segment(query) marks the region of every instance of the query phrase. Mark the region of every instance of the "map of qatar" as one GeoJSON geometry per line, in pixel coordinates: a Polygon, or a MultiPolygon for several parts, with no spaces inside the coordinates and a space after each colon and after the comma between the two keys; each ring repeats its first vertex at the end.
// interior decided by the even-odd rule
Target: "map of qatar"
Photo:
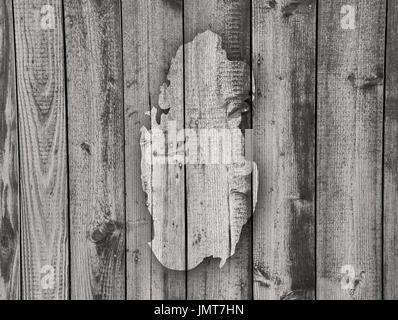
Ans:
{"type": "Polygon", "coordinates": [[[182,271],[194,269],[206,258],[220,259],[220,268],[233,256],[243,227],[249,220],[257,202],[257,167],[247,156],[248,134],[241,128],[242,114],[248,112],[250,108],[252,79],[249,65],[241,61],[229,61],[222,45],[222,39],[210,30],[200,34],[191,42],[180,47],[171,63],[167,78],[168,83],[162,85],[158,105],[162,112],[159,118],[157,108],[153,108],[151,114],[151,130],[141,128],[141,168],[143,189],[147,196],[147,206],[153,220],[153,239],[150,244],[154,254],[163,266],[169,269],[182,271]]]}

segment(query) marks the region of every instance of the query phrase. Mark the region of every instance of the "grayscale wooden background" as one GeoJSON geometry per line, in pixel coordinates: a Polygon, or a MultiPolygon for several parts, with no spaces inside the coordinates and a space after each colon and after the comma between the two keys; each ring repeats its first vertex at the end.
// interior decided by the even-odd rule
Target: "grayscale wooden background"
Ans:
{"type": "Polygon", "coordinates": [[[257,299],[398,299],[398,0],[40,0],[0,0],[0,299],[257,299]],[[259,173],[258,203],[253,218],[243,229],[236,254],[220,269],[218,260],[209,258],[192,271],[179,272],[166,269],[154,257],[148,245],[152,236],[151,220],[141,182],[140,128],[151,124],[146,114],[158,100],[160,90],[178,48],[207,29],[220,35],[229,59],[243,61],[251,65],[256,86],[254,107],[248,117],[254,132],[254,157],[259,173]],[[48,277],[54,282],[48,287],[48,277]]]}

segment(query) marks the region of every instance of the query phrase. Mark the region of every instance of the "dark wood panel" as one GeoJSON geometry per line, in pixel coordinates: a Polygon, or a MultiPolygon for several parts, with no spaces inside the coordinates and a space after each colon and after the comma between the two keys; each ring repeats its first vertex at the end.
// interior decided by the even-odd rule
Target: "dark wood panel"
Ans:
{"type": "Polygon", "coordinates": [[[362,0],[340,1],[320,0],[319,7],[318,106],[318,166],[317,197],[318,201],[317,234],[317,295],[319,299],[380,299],[382,283],[381,251],[382,241],[382,156],[384,51],[386,0],[362,0]]]}
{"type": "Polygon", "coordinates": [[[254,299],[282,299],[291,300],[315,299],[315,212],[314,208],[315,192],[315,96],[316,56],[316,1],[272,1],[268,2],[253,0],[253,65],[256,90],[255,95],[253,119],[254,137],[254,159],[259,169],[259,180],[258,201],[253,224],[254,240],[254,299]]]}
{"type": "Polygon", "coordinates": [[[394,300],[398,299],[398,257],[396,253],[398,249],[398,214],[397,210],[398,206],[398,84],[398,28],[398,1],[388,1],[387,47],[386,58],[386,90],[385,113],[385,144],[384,159],[385,163],[384,170],[384,260],[384,299],[389,300],[394,300]]]}
{"type": "Polygon", "coordinates": [[[12,0],[2,0],[0,3],[0,300],[16,300],[20,298],[20,257],[19,190],[18,147],[17,116],[16,88],[15,77],[14,34],[12,0]]]}
{"type": "Polygon", "coordinates": [[[122,55],[121,32],[121,10],[119,1],[83,1],[65,1],[65,19],[68,102],[70,210],[71,232],[71,291],[72,299],[125,299],[125,210],[124,187],[124,131],[122,55]]]}

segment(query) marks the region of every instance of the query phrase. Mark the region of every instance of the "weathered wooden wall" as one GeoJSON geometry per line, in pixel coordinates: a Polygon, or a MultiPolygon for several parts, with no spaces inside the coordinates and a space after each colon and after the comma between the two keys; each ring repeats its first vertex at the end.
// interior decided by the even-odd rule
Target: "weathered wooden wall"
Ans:
{"type": "Polygon", "coordinates": [[[398,299],[397,227],[398,171],[398,90],[398,0],[124,0],[0,0],[0,299],[151,299],[155,300],[270,299],[398,299]],[[203,129],[227,127],[230,115],[224,119],[220,110],[205,109],[213,104],[212,76],[219,87],[230,86],[237,97],[241,129],[253,129],[253,156],[258,169],[258,184],[251,178],[243,193],[237,187],[225,201],[229,180],[222,176],[225,168],[193,167],[177,165],[154,168],[149,180],[142,179],[142,132],[162,125],[162,117],[175,117],[178,128],[203,129]],[[187,267],[198,258],[196,249],[210,240],[214,249],[220,244],[211,240],[232,230],[235,221],[230,219],[237,211],[241,220],[250,213],[254,196],[258,201],[253,216],[243,228],[234,254],[220,269],[220,259],[208,258],[190,271],[166,269],[161,262],[187,267]],[[231,64],[221,76],[207,69],[201,58],[217,54],[211,47],[196,48],[186,47],[199,35],[216,36],[231,64]],[[239,81],[241,66],[248,66],[253,76],[244,86],[239,81]],[[176,101],[173,109],[160,111],[168,99],[176,101]],[[198,233],[198,225],[204,225],[215,234],[198,233]],[[153,226],[164,226],[164,233],[156,235],[153,226]],[[214,222],[205,212],[221,213],[214,222]],[[232,81],[226,85],[222,84],[223,77],[232,81]],[[161,237],[164,246],[155,241],[161,237]]]}

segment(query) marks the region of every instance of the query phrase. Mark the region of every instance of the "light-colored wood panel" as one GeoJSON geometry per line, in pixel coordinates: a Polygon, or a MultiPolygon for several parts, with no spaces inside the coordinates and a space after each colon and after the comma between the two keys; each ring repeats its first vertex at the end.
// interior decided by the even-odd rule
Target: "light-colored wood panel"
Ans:
{"type": "Polygon", "coordinates": [[[152,234],[152,220],[148,211],[146,198],[142,189],[141,172],[141,160],[140,137],[142,126],[150,128],[150,117],[145,113],[150,112],[149,72],[150,68],[149,61],[149,45],[148,41],[150,26],[150,0],[122,0],[123,30],[123,43],[124,89],[125,111],[125,154],[126,192],[126,233],[127,241],[126,245],[127,273],[127,300],[149,300],[151,296],[151,271],[152,253],[149,245],[152,234]]]}
{"type": "MultiPolygon", "coordinates": [[[[170,67],[179,47],[183,44],[183,12],[182,8],[183,2],[176,0],[150,0],[150,24],[148,41],[149,45],[149,60],[150,70],[149,74],[150,98],[151,107],[155,107],[159,110],[161,102],[158,100],[161,92],[161,86],[168,84],[168,76],[170,67]]],[[[154,255],[152,261],[152,299],[157,300],[161,299],[168,300],[178,300],[186,298],[186,280],[185,271],[177,271],[165,268],[154,255]]],[[[182,208],[184,199],[184,193],[182,181],[185,181],[182,175],[178,179],[174,179],[175,175],[169,174],[170,180],[163,180],[164,184],[164,208],[159,207],[158,209],[169,214],[164,215],[166,220],[162,222],[166,224],[173,221],[179,226],[180,230],[185,230],[185,220],[183,215],[173,211],[173,207],[169,206],[168,202],[173,202],[178,196],[179,202],[178,208],[182,208]],[[178,193],[173,195],[173,191],[178,193]]],[[[171,242],[179,242],[180,246],[175,249],[181,252],[185,252],[185,239],[180,237],[183,232],[161,236],[170,237],[171,242]]],[[[182,70],[177,71],[176,77],[180,78],[180,82],[173,84],[180,93],[183,93],[182,70]]],[[[185,256],[179,256],[179,266],[185,262],[185,256]]],[[[157,112],[158,116],[155,120],[152,115],[150,120],[159,122],[159,116],[161,112],[157,112]]],[[[157,235],[153,234],[151,239],[155,239],[157,235]]],[[[160,248],[158,255],[162,255],[160,248]]],[[[166,249],[163,254],[168,254],[166,249]]],[[[167,179],[164,176],[159,179],[167,179]]],[[[153,210],[153,217],[156,215],[153,210]]]]}
{"type": "MultiPolygon", "coordinates": [[[[173,75],[169,75],[169,70],[178,48],[183,44],[182,1],[162,0],[153,0],[149,1],[123,1],[123,30],[125,82],[126,126],[126,167],[128,239],[127,245],[128,287],[128,298],[163,300],[186,299],[185,282],[185,270],[175,270],[174,265],[185,266],[185,235],[184,174],[180,167],[152,165],[151,155],[148,159],[149,167],[140,148],[141,130],[143,135],[142,148],[146,148],[144,141],[145,133],[157,128],[163,130],[163,126],[160,122],[162,111],[160,93],[167,90],[170,78],[174,77],[178,80],[172,83],[174,93],[182,98],[183,88],[183,80],[182,68],[173,75]],[[173,223],[179,227],[178,232],[167,232],[167,227],[173,223]],[[129,26],[134,19],[134,29],[129,26]],[[141,158],[144,163],[141,170],[141,158]],[[177,261],[171,261],[174,256],[177,261]],[[173,247],[173,243],[179,244],[173,247]],[[174,255],[175,250],[178,254],[174,255]]],[[[183,110],[178,111],[183,115],[183,110]]]]}
{"type": "Polygon", "coordinates": [[[65,20],[68,102],[70,210],[71,232],[71,299],[117,300],[125,298],[125,209],[124,186],[124,129],[121,27],[121,10],[119,1],[65,1],[65,20]]]}
{"type": "Polygon", "coordinates": [[[68,214],[66,134],[63,27],[62,20],[62,5],[60,0],[37,0],[33,1],[15,0],[14,4],[18,99],[19,111],[19,125],[21,205],[22,279],[24,299],[68,299],[68,214]]]}
{"type": "MultiPolygon", "coordinates": [[[[193,270],[189,271],[187,281],[188,299],[200,300],[235,299],[250,299],[252,290],[251,253],[251,180],[250,175],[236,180],[227,178],[227,166],[201,165],[197,166],[188,164],[186,179],[187,191],[188,265],[210,252],[214,252],[214,258],[210,257],[193,270]],[[224,241],[214,239],[223,236],[230,241],[230,246],[224,246],[224,241]],[[225,261],[225,253],[231,257],[225,261]]],[[[225,1],[221,0],[206,0],[202,1],[186,0],[184,4],[184,17],[185,43],[192,42],[197,36],[220,37],[215,43],[225,49],[227,58],[233,62],[229,64],[221,59],[217,63],[221,65],[213,65],[213,59],[221,52],[212,47],[215,41],[202,40],[203,48],[195,47],[185,54],[185,127],[198,133],[211,128],[250,129],[250,114],[250,1],[240,0],[225,1]],[[232,118],[227,114],[230,110],[224,106],[217,105],[224,97],[230,108],[235,102],[238,111],[232,118]],[[218,90],[217,85],[225,88],[228,93],[224,96],[219,96],[219,102],[213,99],[218,90]],[[208,59],[208,63],[203,63],[203,55],[208,59]],[[212,72],[219,73],[216,77],[212,72]]]]}

